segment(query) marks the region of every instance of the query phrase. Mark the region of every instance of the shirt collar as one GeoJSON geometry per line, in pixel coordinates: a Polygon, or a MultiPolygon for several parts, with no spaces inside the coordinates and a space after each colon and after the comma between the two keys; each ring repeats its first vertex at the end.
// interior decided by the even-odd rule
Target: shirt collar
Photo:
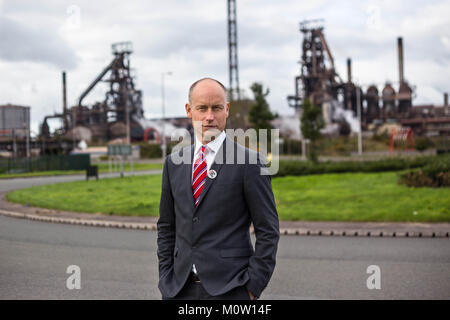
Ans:
{"type": "MultiPolygon", "coordinates": [[[[219,136],[214,139],[214,140],[210,142],[206,145],[208,150],[212,150],[215,153],[217,153],[222,144],[226,137],[226,135],[224,131],[222,131],[219,136]]],[[[202,145],[202,143],[198,138],[196,134],[196,139],[194,152],[195,156],[199,151],[202,145]]]]}

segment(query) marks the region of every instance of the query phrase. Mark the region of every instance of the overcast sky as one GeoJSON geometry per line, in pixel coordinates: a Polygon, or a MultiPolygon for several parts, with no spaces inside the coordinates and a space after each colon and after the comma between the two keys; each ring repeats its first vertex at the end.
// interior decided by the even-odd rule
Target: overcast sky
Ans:
{"type": "MultiPolygon", "coordinates": [[[[134,50],[130,60],[137,73],[136,87],[143,90],[145,116],[149,118],[161,116],[161,72],[171,71],[174,75],[166,77],[166,116],[183,116],[188,87],[193,81],[206,76],[213,77],[228,85],[228,61],[226,0],[104,1],[40,1],[0,0],[0,104],[10,103],[31,106],[33,131],[46,115],[62,111],[61,71],[66,69],[69,107],[75,104],[80,94],[111,60],[111,43],[132,40],[134,50]]],[[[386,81],[398,82],[397,37],[403,36],[405,77],[416,89],[413,104],[428,104],[443,105],[443,92],[450,92],[450,0],[444,1],[417,0],[399,1],[257,0],[237,0],[238,57],[241,88],[251,97],[250,84],[257,81],[270,88],[269,102],[272,110],[285,115],[293,114],[286,101],[286,96],[294,93],[294,77],[299,74],[299,63],[302,36],[299,31],[299,22],[306,19],[324,19],[325,35],[334,58],[338,73],[346,80],[346,58],[351,57],[353,62],[352,69],[354,79],[364,85],[375,83],[381,88],[386,81]]],[[[84,102],[102,101],[106,87],[101,84],[84,102]]]]}

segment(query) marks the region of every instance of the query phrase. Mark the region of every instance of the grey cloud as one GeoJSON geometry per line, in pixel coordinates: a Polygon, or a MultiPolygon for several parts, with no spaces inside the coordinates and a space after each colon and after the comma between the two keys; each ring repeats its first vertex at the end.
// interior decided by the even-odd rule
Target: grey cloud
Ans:
{"type": "Polygon", "coordinates": [[[278,22],[283,26],[276,28],[269,24],[257,25],[251,22],[243,21],[238,27],[238,37],[239,45],[244,45],[242,46],[250,45],[266,47],[277,47],[282,46],[292,41],[300,38],[298,30],[298,23],[289,24],[284,22],[278,22]]]}
{"type": "Polygon", "coordinates": [[[155,33],[154,30],[161,29],[161,25],[152,23],[147,27],[152,33],[146,38],[145,53],[155,58],[167,57],[168,55],[185,51],[196,51],[204,49],[227,49],[226,26],[226,22],[204,22],[188,23],[184,24],[179,21],[168,21],[167,24],[172,27],[155,33]]]}
{"type": "Polygon", "coordinates": [[[21,22],[8,18],[4,16],[0,16],[0,58],[9,61],[21,61],[44,62],[55,66],[59,68],[69,69],[74,69],[77,65],[77,58],[72,50],[56,32],[44,29],[38,29],[32,28],[21,22]]]}

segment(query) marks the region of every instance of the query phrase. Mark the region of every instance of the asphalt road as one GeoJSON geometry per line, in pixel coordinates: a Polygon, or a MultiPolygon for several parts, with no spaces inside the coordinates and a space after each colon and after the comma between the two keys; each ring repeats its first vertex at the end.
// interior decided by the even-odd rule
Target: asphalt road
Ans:
{"type": "MultiPolygon", "coordinates": [[[[0,299],[160,299],[157,283],[156,232],[91,227],[39,222],[0,216],[0,299]],[[66,272],[70,265],[80,266],[80,289],[68,290],[66,282],[71,275],[66,272]]],[[[277,264],[272,280],[261,298],[266,299],[450,299],[450,240],[446,238],[386,238],[281,236],[277,264]],[[381,288],[369,290],[366,283],[371,274],[366,273],[369,265],[377,265],[380,269],[381,288]]]]}

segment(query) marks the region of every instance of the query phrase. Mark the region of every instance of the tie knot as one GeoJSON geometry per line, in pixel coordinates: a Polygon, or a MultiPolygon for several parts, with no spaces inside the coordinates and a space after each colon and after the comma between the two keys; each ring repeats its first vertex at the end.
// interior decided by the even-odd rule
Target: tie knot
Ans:
{"type": "Polygon", "coordinates": [[[201,149],[201,153],[205,153],[206,150],[206,146],[204,145],[202,145],[201,149]]]}

